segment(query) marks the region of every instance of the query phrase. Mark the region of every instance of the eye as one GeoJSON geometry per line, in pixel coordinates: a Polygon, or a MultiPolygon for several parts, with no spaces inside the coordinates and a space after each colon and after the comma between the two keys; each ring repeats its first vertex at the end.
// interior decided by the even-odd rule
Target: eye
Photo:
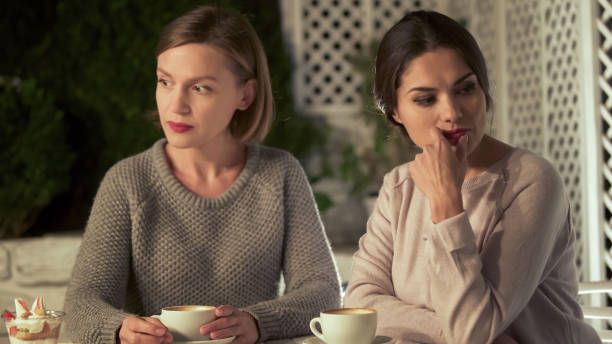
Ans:
{"type": "Polygon", "coordinates": [[[193,88],[196,92],[203,93],[207,93],[212,91],[212,88],[211,88],[207,86],[198,85],[194,85],[193,88]]]}
{"type": "Polygon", "coordinates": [[[432,105],[435,101],[436,100],[435,96],[420,96],[413,99],[413,101],[417,104],[421,106],[427,106],[432,105]]]}
{"type": "Polygon", "coordinates": [[[165,87],[168,87],[170,85],[169,81],[162,78],[159,78],[158,81],[158,83],[165,87]]]}
{"type": "Polygon", "coordinates": [[[473,92],[476,88],[476,84],[474,82],[471,82],[467,83],[460,88],[457,93],[460,94],[469,94],[473,92]]]}

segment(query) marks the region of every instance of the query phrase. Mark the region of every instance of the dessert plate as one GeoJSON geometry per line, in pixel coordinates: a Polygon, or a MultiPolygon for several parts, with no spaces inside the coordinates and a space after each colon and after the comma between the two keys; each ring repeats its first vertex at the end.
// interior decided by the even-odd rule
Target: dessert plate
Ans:
{"type": "Polygon", "coordinates": [[[196,341],[176,341],[172,343],[179,344],[224,344],[232,342],[235,338],[235,336],[234,336],[226,338],[210,340],[196,341]]]}
{"type": "MultiPolygon", "coordinates": [[[[389,343],[389,344],[393,343],[393,339],[389,337],[385,336],[376,336],[372,342],[372,344],[385,344],[389,343]]],[[[303,344],[326,344],[324,341],[316,337],[306,338],[302,343],[303,344]]]]}

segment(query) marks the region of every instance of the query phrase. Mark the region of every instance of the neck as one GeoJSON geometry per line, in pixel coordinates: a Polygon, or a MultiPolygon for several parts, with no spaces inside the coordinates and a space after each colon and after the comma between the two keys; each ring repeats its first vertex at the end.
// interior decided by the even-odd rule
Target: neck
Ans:
{"type": "Polygon", "coordinates": [[[204,181],[211,181],[216,179],[225,173],[232,170],[241,170],[245,163],[247,154],[245,145],[232,138],[221,144],[208,144],[197,147],[181,148],[166,144],[165,149],[169,165],[174,174],[178,176],[186,176],[192,179],[204,181]]]}
{"type": "Polygon", "coordinates": [[[464,181],[483,172],[495,163],[500,160],[511,150],[511,146],[508,145],[488,135],[484,135],[478,146],[469,156],[467,160],[468,164],[464,181]]]}

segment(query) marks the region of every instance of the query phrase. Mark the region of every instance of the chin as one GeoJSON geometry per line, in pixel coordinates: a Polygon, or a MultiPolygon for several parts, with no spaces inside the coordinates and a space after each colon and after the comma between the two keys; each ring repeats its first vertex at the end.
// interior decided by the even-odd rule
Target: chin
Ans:
{"type": "Polygon", "coordinates": [[[173,147],[178,149],[191,148],[195,146],[196,146],[196,142],[194,142],[194,140],[189,139],[185,137],[176,137],[173,135],[165,135],[165,136],[167,140],[167,144],[173,147]]]}

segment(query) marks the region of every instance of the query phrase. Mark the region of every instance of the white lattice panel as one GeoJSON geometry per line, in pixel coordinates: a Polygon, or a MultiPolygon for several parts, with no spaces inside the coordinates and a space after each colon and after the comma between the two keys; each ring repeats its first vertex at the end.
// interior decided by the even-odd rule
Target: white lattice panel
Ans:
{"type": "Polygon", "coordinates": [[[561,175],[572,206],[573,222],[577,237],[577,263],[580,267],[585,259],[583,255],[582,228],[583,217],[582,200],[581,167],[582,151],[579,94],[580,94],[578,68],[579,70],[578,29],[579,12],[577,0],[551,0],[543,3],[543,16],[544,22],[542,26],[544,45],[543,49],[544,75],[543,79],[544,91],[544,113],[547,133],[546,155],[561,175]]]}
{"type": "Polygon", "coordinates": [[[582,222],[583,224],[581,165],[582,160],[581,121],[582,117],[579,100],[580,89],[578,72],[580,60],[578,41],[579,2],[575,0],[550,0],[544,1],[522,0],[513,0],[505,3],[505,26],[507,50],[505,59],[507,67],[506,82],[507,95],[506,106],[510,125],[509,138],[513,144],[533,151],[547,158],[554,165],[561,175],[571,203],[574,227],[577,234],[577,263],[580,268],[581,279],[584,275],[583,263],[586,259],[585,244],[582,240],[582,222]]]}
{"type": "Polygon", "coordinates": [[[361,80],[345,61],[344,56],[358,54],[362,48],[361,38],[364,34],[362,6],[360,1],[347,1],[324,2],[312,1],[302,8],[303,20],[302,34],[303,38],[302,51],[297,57],[301,60],[299,64],[302,77],[298,80],[300,91],[299,103],[304,109],[313,108],[322,108],[333,105],[346,105],[353,108],[358,102],[357,94],[361,80]]]}
{"type": "Polygon", "coordinates": [[[528,149],[539,154],[544,154],[544,147],[542,138],[543,132],[541,67],[540,55],[542,51],[541,38],[541,20],[539,15],[540,9],[538,0],[511,0],[505,2],[506,26],[506,35],[507,55],[505,59],[507,78],[507,114],[502,113],[499,115],[507,115],[512,129],[509,134],[510,142],[514,145],[528,149]]]}
{"type": "Polygon", "coordinates": [[[469,23],[469,29],[476,39],[482,51],[487,63],[488,72],[491,83],[495,83],[494,77],[495,77],[494,68],[497,64],[498,58],[496,21],[491,19],[496,17],[497,7],[499,5],[499,1],[493,0],[479,0],[474,2],[474,13],[478,14],[472,18],[469,23]]]}
{"type": "MultiPolygon", "coordinates": [[[[470,31],[474,36],[478,43],[486,60],[490,86],[490,92],[494,101],[491,116],[503,116],[506,114],[493,110],[497,107],[498,101],[497,92],[498,76],[496,72],[499,64],[498,33],[498,23],[495,19],[497,14],[497,6],[501,6],[500,2],[496,0],[472,0],[472,11],[475,15],[469,18],[468,27],[470,31]]],[[[495,128],[490,128],[489,132],[496,136],[495,128]]],[[[490,122],[493,123],[493,117],[490,122]]]]}
{"type": "Polygon", "coordinates": [[[372,32],[372,37],[376,39],[381,39],[385,32],[405,15],[409,11],[417,9],[435,9],[440,7],[440,1],[432,0],[427,1],[409,0],[372,0],[372,6],[371,19],[373,27],[372,32]]]}
{"type": "Polygon", "coordinates": [[[409,11],[433,5],[436,1],[362,0],[331,0],[327,1],[313,0],[296,0],[291,5],[294,19],[291,24],[291,31],[293,32],[294,56],[297,68],[294,82],[297,106],[303,111],[328,117],[342,115],[358,115],[361,109],[360,89],[363,80],[354,70],[346,56],[357,56],[365,54],[365,50],[372,40],[379,40],[386,30],[409,11]]]}
{"type": "Polygon", "coordinates": [[[474,19],[480,16],[480,14],[476,14],[473,10],[473,7],[477,1],[473,0],[452,0],[447,3],[446,9],[443,13],[457,21],[463,25],[467,24],[467,28],[469,28],[474,19]]]}
{"type": "Polygon", "coordinates": [[[612,26],[612,6],[610,2],[602,0],[598,2],[598,15],[597,28],[599,35],[599,47],[598,54],[600,65],[599,85],[601,94],[601,103],[600,112],[602,123],[602,139],[603,165],[602,167],[604,188],[603,192],[605,248],[606,276],[609,280],[612,276],[612,114],[612,34],[611,30],[612,26]]]}

